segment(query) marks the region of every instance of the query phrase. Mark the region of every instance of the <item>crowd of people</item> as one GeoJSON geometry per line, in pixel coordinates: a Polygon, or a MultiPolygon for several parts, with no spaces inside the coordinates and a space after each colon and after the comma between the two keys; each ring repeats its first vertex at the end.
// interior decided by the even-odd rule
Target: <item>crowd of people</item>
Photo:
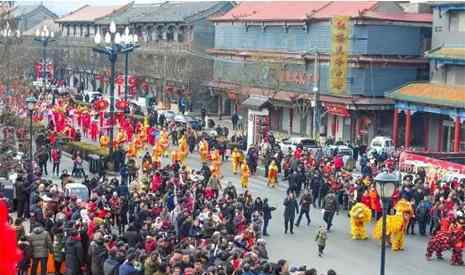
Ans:
{"type": "MultiPolygon", "coordinates": [[[[424,169],[402,175],[401,185],[397,187],[390,201],[384,206],[375,187],[374,177],[378,171],[394,172],[399,165],[395,157],[378,156],[371,161],[364,150],[357,150],[360,175],[347,170],[341,155],[336,151],[326,154],[320,150],[312,151],[298,145],[294,151],[282,152],[271,135],[264,137],[263,143],[247,148],[245,136],[236,130],[230,135],[227,128],[215,127],[216,135],[210,135],[166,120],[163,115],[152,112],[142,121],[133,121],[117,115],[118,130],[115,140],[114,168],[121,173],[119,178],[106,178],[103,167],[94,178],[81,174],[82,160],[77,152],[74,158],[74,167],[71,176],[83,176],[83,183],[90,189],[90,198],[87,203],[72,195],[65,195],[59,187],[43,179],[47,172],[47,161],[52,160],[55,174],[60,169],[61,149],[57,142],[57,133],[62,133],[74,140],[87,137],[99,142],[103,149],[109,146],[104,126],[98,130],[107,121],[91,120],[86,127],[87,114],[94,114],[71,103],[58,101],[57,106],[51,106],[44,100],[38,102],[38,110],[47,111],[49,116],[35,118],[48,126],[46,142],[39,142],[36,158],[39,169],[34,177],[18,170],[17,190],[24,190],[18,198],[18,214],[14,224],[17,230],[18,246],[22,249],[24,257],[19,266],[20,274],[25,274],[30,267],[36,275],[37,264],[44,266],[50,253],[53,257],[56,275],[65,270],[66,274],[172,274],[286,274],[297,271],[303,274],[317,274],[316,269],[290,268],[286,260],[270,262],[265,239],[274,207],[263,197],[253,198],[248,189],[248,178],[259,173],[257,167],[262,163],[269,188],[285,183],[287,190],[284,202],[284,233],[294,234],[294,226],[300,226],[303,216],[309,226],[311,208],[322,208],[325,227],[320,227],[315,237],[319,256],[323,256],[327,238],[332,228],[334,216],[344,209],[351,217],[352,239],[357,240],[370,237],[364,228],[368,222],[377,222],[372,237],[380,239],[380,218],[383,212],[383,206],[387,208],[389,242],[393,250],[404,250],[406,234],[432,235],[426,252],[429,259],[435,251],[440,258],[445,250],[453,250],[452,264],[463,265],[461,255],[465,247],[464,182],[454,179],[448,182],[429,175],[424,169]],[[222,180],[222,162],[231,159],[233,174],[240,174],[241,190],[222,180]],[[191,169],[186,162],[186,156],[198,150],[203,164],[200,169],[191,169]],[[98,136],[89,133],[93,124],[97,124],[98,136]],[[23,222],[27,219],[30,224],[30,232],[25,232],[23,222]],[[172,162],[161,161],[167,156],[172,162]]],[[[66,170],[60,177],[64,186],[71,177],[66,170]]],[[[332,269],[327,274],[336,274],[332,269]]]]}

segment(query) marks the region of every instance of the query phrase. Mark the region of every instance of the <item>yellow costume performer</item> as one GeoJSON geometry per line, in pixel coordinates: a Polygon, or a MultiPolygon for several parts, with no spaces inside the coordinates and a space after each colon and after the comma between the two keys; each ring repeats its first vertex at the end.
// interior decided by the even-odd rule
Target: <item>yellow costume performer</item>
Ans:
{"type": "Polygon", "coordinates": [[[128,145],[127,156],[129,158],[135,158],[137,156],[137,152],[135,144],[132,142],[128,145]]]}
{"type": "Polygon", "coordinates": [[[221,169],[220,171],[221,163],[221,156],[218,149],[216,149],[211,153],[211,157],[212,163],[211,168],[212,174],[216,174],[217,178],[221,176],[221,169]]]}
{"type": "Polygon", "coordinates": [[[173,166],[177,161],[178,163],[181,159],[180,152],[177,150],[173,150],[171,153],[171,162],[173,166]]]}
{"type": "Polygon", "coordinates": [[[126,142],[127,138],[126,134],[123,130],[119,130],[118,132],[116,142],[117,140],[117,144],[124,144],[122,143],[126,142]]]}
{"type": "Polygon", "coordinates": [[[241,167],[241,172],[240,183],[243,189],[248,189],[249,179],[250,174],[250,170],[246,161],[243,161],[241,167]]]}
{"type": "MultiPolygon", "coordinates": [[[[405,240],[405,229],[408,225],[404,223],[404,219],[402,213],[398,212],[394,215],[388,215],[386,218],[386,236],[388,236],[391,243],[391,247],[392,251],[404,250],[405,240]]],[[[374,239],[378,240],[382,240],[382,217],[377,222],[374,229],[373,233],[374,239]]]]}
{"type": "Polygon", "coordinates": [[[161,144],[160,142],[156,142],[155,145],[152,150],[152,160],[154,163],[156,167],[160,167],[161,159],[163,153],[163,149],[161,144]]]}
{"type": "Polygon", "coordinates": [[[208,159],[209,151],[209,147],[208,142],[204,139],[202,139],[199,143],[199,147],[200,157],[202,162],[206,162],[208,159]]]}
{"type": "Polygon", "coordinates": [[[179,159],[182,163],[184,163],[186,158],[187,158],[188,152],[188,146],[187,139],[185,135],[184,135],[179,139],[178,143],[179,145],[178,149],[179,159]]]}
{"type": "Polygon", "coordinates": [[[351,208],[350,213],[351,229],[352,239],[357,240],[364,240],[368,238],[366,227],[365,229],[366,224],[370,222],[372,214],[371,213],[371,209],[364,204],[360,202],[358,202],[351,208]]]}
{"type": "Polygon", "coordinates": [[[162,151],[162,156],[165,155],[169,146],[169,136],[168,132],[164,129],[163,129],[160,134],[160,136],[159,143],[160,143],[163,150],[162,151]]]}
{"type": "Polygon", "coordinates": [[[241,164],[242,154],[237,148],[234,148],[233,152],[232,153],[232,166],[233,174],[235,174],[236,175],[239,168],[241,164]]]}
{"type": "Polygon", "coordinates": [[[109,144],[109,137],[105,135],[102,135],[99,140],[101,148],[103,149],[107,148],[107,147],[109,144]]]}
{"type": "Polygon", "coordinates": [[[278,169],[278,168],[274,160],[273,160],[269,166],[268,171],[268,185],[272,187],[274,187],[277,185],[278,169]]]}

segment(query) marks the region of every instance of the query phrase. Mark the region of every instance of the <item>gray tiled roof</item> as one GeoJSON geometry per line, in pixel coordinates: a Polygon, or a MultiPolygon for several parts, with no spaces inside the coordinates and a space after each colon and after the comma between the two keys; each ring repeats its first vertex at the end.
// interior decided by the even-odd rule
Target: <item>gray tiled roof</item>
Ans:
{"type": "Polygon", "coordinates": [[[113,20],[116,24],[120,25],[129,24],[130,20],[138,17],[146,13],[152,13],[159,8],[161,4],[133,4],[127,8],[115,13],[104,17],[99,19],[94,23],[102,25],[109,25],[113,20]]]}
{"type": "Polygon", "coordinates": [[[182,22],[191,17],[202,12],[212,8],[220,2],[166,2],[159,7],[154,9],[148,10],[139,16],[131,19],[130,22],[182,22]]]}
{"type": "Polygon", "coordinates": [[[15,17],[19,17],[23,15],[25,15],[35,10],[36,9],[37,9],[42,5],[38,4],[40,5],[19,5],[13,9],[12,14],[15,17]]]}

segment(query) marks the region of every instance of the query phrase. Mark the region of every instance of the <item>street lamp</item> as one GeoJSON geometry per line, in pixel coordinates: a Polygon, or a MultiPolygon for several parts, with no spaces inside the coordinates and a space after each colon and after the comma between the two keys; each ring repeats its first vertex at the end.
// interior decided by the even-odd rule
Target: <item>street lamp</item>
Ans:
{"type": "Polygon", "coordinates": [[[26,98],[26,105],[29,112],[29,130],[30,134],[29,147],[30,169],[30,173],[32,177],[33,165],[32,167],[33,157],[33,131],[32,122],[33,110],[37,101],[34,96],[29,96],[31,97],[26,98]]]}
{"type": "MultiPolygon", "coordinates": [[[[127,47],[133,47],[133,49],[140,47],[141,46],[137,44],[138,40],[138,36],[136,35],[131,35],[129,29],[129,27],[126,27],[122,38],[123,44],[127,47]]],[[[125,54],[125,85],[124,98],[127,103],[128,101],[128,65],[129,53],[132,51],[127,51],[125,54]]]]}
{"type": "MultiPolygon", "coordinates": [[[[114,97],[115,79],[116,69],[115,69],[117,58],[119,54],[128,54],[134,50],[137,46],[137,35],[129,35],[129,28],[122,36],[118,31],[117,33],[116,24],[112,21],[109,28],[109,32],[105,33],[103,44],[102,41],[102,37],[99,30],[96,34],[94,38],[94,42],[98,46],[92,49],[98,53],[105,55],[108,57],[111,64],[110,89],[110,120],[113,124],[114,121],[114,115],[115,101],[114,97]]],[[[113,153],[113,125],[110,127],[109,142],[109,156],[111,157],[113,153]]],[[[127,100],[127,94],[125,94],[125,95],[127,100]]],[[[127,93],[127,90],[124,92],[127,93]]],[[[126,73],[127,76],[127,70],[126,73]]]]}
{"type": "Polygon", "coordinates": [[[387,210],[388,210],[391,198],[397,187],[400,181],[400,177],[398,172],[389,173],[385,171],[383,171],[374,178],[375,184],[376,189],[381,198],[383,206],[382,227],[382,237],[381,256],[381,260],[380,275],[385,275],[385,261],[386,239],[386,224],[387,210]]]}
{"type": "MultiPolygon", "coordinates": [[[[42,29],[37,29],[35,35],[34,41],[35,41],[41,44],[42,48],[43,68],[42,66],[43,72],[43,87],[45,93],[47,85],[48,80],[47,71],[47,47],[49,43],[56,41],[54,38],[54,31],[50,32],[45,24],[42,29]]],[[[53,91],[52,98],[52,104],[54,104],[55,100],[55,94],[53,91]]]]}
{"type": "MultiPolygon", "coordinates": [[[[7,50],[9,51],[10,45],[12,45],[19,41],[21,34],[19,30],[14,31],[16,30],[11,29],[9,24],[7,21],[4,28],[0,30],[0,37],[3,39],[0,39],[0,44],[5,45],[7,50]]],[[[7,60],[7,64],[6,71],[7,69],[6,89],[6,95],[10,95],[9,85],[10,87],[10,53],[8,52],[6,54],[7,60]]]]}

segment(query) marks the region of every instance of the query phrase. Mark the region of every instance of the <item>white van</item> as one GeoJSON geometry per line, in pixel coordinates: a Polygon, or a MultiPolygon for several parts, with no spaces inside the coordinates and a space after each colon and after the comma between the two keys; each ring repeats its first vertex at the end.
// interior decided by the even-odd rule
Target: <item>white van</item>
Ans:
{"type": "Polygon", "coordinates": [[[369,150],[373,150],[377,152],[377,154],[381,154],[383,152],[388,153],[386,154],[390,155],[394,152],[395,148],[391,138],[383,136],[377,136],[371,140],[370,147],[369,145],[369,150]]]}

